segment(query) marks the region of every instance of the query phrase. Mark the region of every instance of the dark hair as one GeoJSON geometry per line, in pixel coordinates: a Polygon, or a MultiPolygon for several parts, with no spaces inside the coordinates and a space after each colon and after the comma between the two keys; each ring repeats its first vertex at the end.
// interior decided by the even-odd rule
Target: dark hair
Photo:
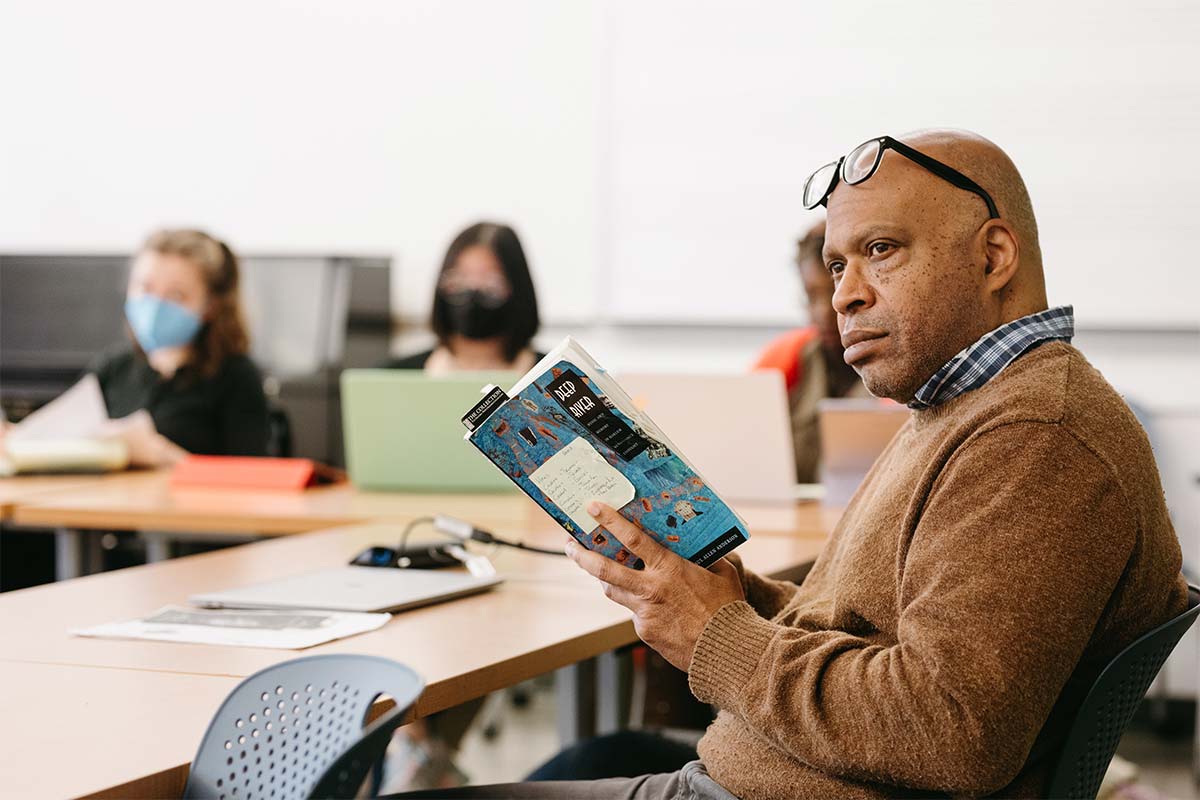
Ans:
{"type": "MultiPolygon", "coordinates": [[[[525,255],[518,236],[510,226],[480,221],[457,235],[448,248],[438,278],[438,282],[456,262],[461,253],[469,247],[480,245],[488,248],[500,263],[511,290],[510,300],[507,304],[503,334],[505,356],[510,362],[527,347],[540,326],[535,290],[525,255]]],[[[448,347],[449,339],[455,332],[447,304],[439,291],[435,290],[431,320],[432,328],[441,344],[448,347]]]]}
{"type": "Polygon", "coordinates": [[[151,233],[139,251],[180,256],[199,267],[210,296],[211,311],[201,331],[193,343],[193,355],[190,362],[204,377],[214,376],[227,358],[234,355],[245,355],[249,349],[249,338],[241,305],[239,290],[239,266],[237,257],[225,243],[202,231],[191,229],[162,229],[151,233]]]}
{"type": "Polygon", "coordinates": [[[797,252],[795,260],[796,265],[801,266],[811,259],[823,264],[823,258],[822,254],[825,238],[826,227],[825,222],[821,221],[809,229],[797,243],[797,252]]]}

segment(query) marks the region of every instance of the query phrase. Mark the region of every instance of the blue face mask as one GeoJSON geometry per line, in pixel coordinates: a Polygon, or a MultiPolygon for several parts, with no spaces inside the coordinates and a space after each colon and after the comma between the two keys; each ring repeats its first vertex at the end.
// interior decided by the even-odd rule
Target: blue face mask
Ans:
{"type": "Polygon", "coordinates": [[[189,344],[198,332],[202,324],[200,317],[190,310],[178,304],[150,294],[126,299],[125,315],[140,347],[147,353],[164,348],[179,347],[189,344]]]}

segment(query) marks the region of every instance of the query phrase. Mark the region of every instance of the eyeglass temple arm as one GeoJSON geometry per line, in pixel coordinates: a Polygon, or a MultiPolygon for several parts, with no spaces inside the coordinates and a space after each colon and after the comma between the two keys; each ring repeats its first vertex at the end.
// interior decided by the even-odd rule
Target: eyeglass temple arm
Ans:
{"type": "Polygon", "coordinates": [[[957,187],[975,194],[985,202],[992,219],[1000,218],[998,210],[990,196],[984,189],[971,179],[954,169],[910,147],[899,141],[889,137],[891,146],[906,157],[938,175],[957,187]]]}
{"type": "Polygon", "coordinates": [[[827,209],[828,207],[828,200],[834,190],[840,181],[840,171],[841,163],[839,160],[837,168],[835,168],[833,177],[828,188],[818,203],[818,205],[827,209]]]}

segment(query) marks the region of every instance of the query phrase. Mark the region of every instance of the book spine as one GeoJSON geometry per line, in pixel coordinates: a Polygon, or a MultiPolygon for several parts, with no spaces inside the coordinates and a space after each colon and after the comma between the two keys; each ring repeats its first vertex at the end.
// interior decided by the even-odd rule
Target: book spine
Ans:
{"type": "Polygon", "coordinates": [[[708,567],[732,551],[747,540],[745,535],[739,528],[734,527],[693,555],[690,560],[702,567],[708,567]]]}

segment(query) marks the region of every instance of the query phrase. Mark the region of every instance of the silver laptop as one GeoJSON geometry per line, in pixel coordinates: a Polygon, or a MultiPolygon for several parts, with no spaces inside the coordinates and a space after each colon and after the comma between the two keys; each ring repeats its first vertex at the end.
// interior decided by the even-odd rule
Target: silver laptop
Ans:
{"type": "Polygon", "coordinates": [[[312,609],[361,612],[392,612],[438,602],[486,590],[502,582],[498,576],[477,577],[465,572],[445,570],[426,570],[355,566],[351,565],[334,568],[223,591],[192,596],[188,599],[193,605],[210,608],[253,609],[312,609]]]}
{"type": "Polygon", "coordinates": [[[796,476],[789,407],[783,376],[775,370],[740,374],[619,374],[617,380],[638,407],[644,411],[725,500],[790,504],[795,500],[796,476]]]}
{"type": "Polygon", "coordinates": [[[818,408],[822,455],[821,464],[821,480],[825,489],[824,502],[829,505],[842,506],[846,505],[878,457],[910,416],[910,410],[905,406],[873,398],[844,398],[819,400],[818,408]]]}

